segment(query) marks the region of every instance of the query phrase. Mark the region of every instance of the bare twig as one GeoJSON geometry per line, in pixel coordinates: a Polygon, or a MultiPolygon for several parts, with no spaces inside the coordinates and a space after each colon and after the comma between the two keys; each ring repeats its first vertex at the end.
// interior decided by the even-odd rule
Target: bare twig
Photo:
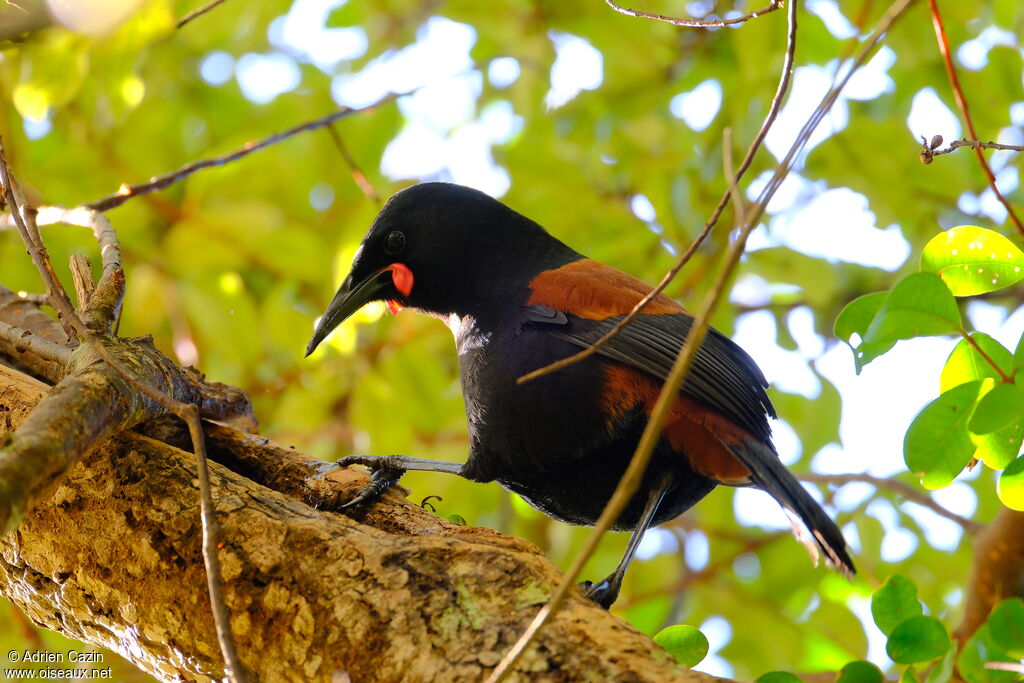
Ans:
{"type": "Polygon", "coordinates": [[[840,486],[851,483],[866,483],[882,489],[890,490],[910,501],[928,508],[937,514],[958,524],[969,534],[979,533],[984,527],[984,525],[956,514],[935,502],[930,496],[919,489],[898,480],[857,473],[843,474],[828,474],[806,473],[799,476],[801,480],[814,483],[835,484],[840,486]]]}
{"type": "MultiPolygon", "coordinates": [[[[106,217],[97,211],[81,206],[70,209],[57,206],[42,206],[35,209],[35,226],[42,226],[62,224],[72,226],[84,227],[92,230],[100,250],[104,276],[122,267],[120,244],[116,232],[106,217]]],[[[13,213],[0,215],[0,230],[17,229],[17,223],[13,213]]]]}
{"type": "Polygon", "coordinates": [[[83,254],[71,254],[69,266],[71,271],[73,282],[76,293],[77,309],[80,314],[85,310],[96,286],[93,276],[88,258],[83,254]]]}
{"type": "Polygon", "coordinates": [[[119,206],[131,198],[163,189],[200,170],[224,165],[302,132],[325,127],[336,121],[354,114],[367,112],[410,93],[405,92],[388,94],[373,104],[362,108],[353,108],[344,106],[321,118],[301,124],[254,142],[247,143],[239,149],[229,153],[192,162],[166,174],[152,178],[149,182],[137,185],[123,184],[116,193],[82,205],[95,211],[103,212],[119,206]]]}
{"type": "MultiPolygon", "coordinates": [[[[704,227],[677,262],[663,277],[657,286],[635,305],[632,310],[609,331],[589,347],[575,354],[528,373],[517,380],[521,384],[562,369],[583,360],[599,351],[627,325],[639,315],[655,297],[661,294],[693,256],[717,223],[733,192],[733,185],[729,185],[723,193],[704,227]]],[[[776,119],[789,86],[793,69],[794,53],[792,49],[787,49],[779,84],[773,97],[769,111],[757,134],[748,148],[745,156],[735,174],[735,183],[739,183],[749,168],[768,131],[776,119]]]]}
{"type": "Polygon", "coordinates": [[[176,28],[180,29],[181,28],[193,20],[205,14],[224,2],[226,0],[212,0],[211,2],[187,14],[176,23],[176,28]]]}
{"type": "Polygon", "coordinates": [[[200,483],[200,503],[203,534],[203,552],[207,570],[207,581],[218,640],[225,662],[225,673],[232,681],[245,681],[247,677],[240,664],[231,634],[229,617],[220,584],[221,574],[218,553],[218,531],[210,489],[205,444],[198,407],[180,402],[142,382],[117,359],[76,314],[56,276],[41,240],[35,222],[35,212],[26,205],[17,184],[11,176],[3,145],[0,139],[0,181],[4,198],[24,243],[43,280],[50,295],[50,302],[64,322],[70,325],[82,340],[87,342],[107,364],[127,381],[134,389],[179,417],[188,424],[194,447],[200,483]]]}
{"type": "Polygon", "coordinates": [[[743,23],[779,9],[783,7],[783,0],[773,0],[766,6],[739,17],[729,19],[701,20],[689,18],[676,18],[650,12],[625,8],[617,4],[612,0],[604,0],[615,11],[630,17],[656,20],[682,27],[697,28],[718,28],[743,23]]]}
{"type": "MultiPolygon", "coordinates": [[[[724,291],[727,283],[744,250],[747,237],[757,221],[746,216],[739,237],[731,246],[726,260],[688,334],[662,387],[629,465],[587,539],[558,587],[530,625],[488,678],[488,683],[497,683],[502,680],[538,633],[561,605],[587,560],[591,557],[604,533],[609,529],[638,489],[669,413],[676,401],[679,389],[708,330],[708,322],[724,291]]],[[[784,91],[790,79],[797,38],[797,0],[790,0],[786,56],[780,87],[784,91]]],[[[727,189],[726,200],[731,193],[727,189]]]]}
{"type": "Polygon", "coordinates": [[[9,181],[3,143],[0,139],[0,165],[2,169],[0,180],[3,197],[29,254],[41,275],[46,289],[47,304],[55,309],[68,336],[74,338],[74,330],[70,320],[63,315],[63,310],[71,311],[71,305],[66,293],[60,285],[45,247],[40,237],[37,226],[33,220],[36,212],[29,208],[19,185],[9,181]]]}
{"type": "MultiPolygon", "coordinates": [[[[939,9],[937,0],[929,0],[930,11],[939,49],[942,56],[955,99],[964,119],[968,131],[972,139],[979,141],[980,137],[976,132],[968,103],[961,86],[952,59],[949,43],[939,9]]],[[[1005,208],[1010,218],[1020,233],[1024,236],[1024,226],[1009,203],[998,188],[995,176],[983,154],[981,147],[975,145],[974,149],[980,165],[995,196],[1005,208]]]]}
{"type": "Polygon", "coordinates": [[[46,294],[35,293],[19,292],[18,296],[23,300],[34,305],[41,306],[49,306],[49,296],[46,294]]]}
{"type": "Polygon", "coordinates": [[[27,330],[0,321],[0,351],[15,358],[22,353],[30,353],[42,360],[57,363],[65,367],[69,362],[71,357],[71,350],[65,346],[48,340],[27,330]]]}
{"type": "Polygon", "coordinates": [[[920,154],[921,162],[927,165],[931,163],[934,157],[951,153],[962,147],[1023,152],[1024,146],[1020,146],[987,141],[969,140],[965,138],[952,142],[945,148],[938,148],[942,143],[942,136],[935,136],[930,142],[922,136],[923,145],[920,154]]]}
{"type": "Polygon", "coordinates": [[[378,204],[381,202],[380,196],[358,164],[344,143],[340,135],[333,125],[328,125],[326,129],[339,152],[350,169],[353,180],[366,197],[378,204]]]}

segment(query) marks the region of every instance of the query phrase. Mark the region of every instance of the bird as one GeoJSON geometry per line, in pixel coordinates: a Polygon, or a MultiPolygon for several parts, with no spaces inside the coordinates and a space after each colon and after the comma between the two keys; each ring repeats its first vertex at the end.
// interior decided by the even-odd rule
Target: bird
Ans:
{"type": "MultiPolygon", "coordinates": [[[[463,464],[402,456],[347,455],[336,461],[338,468],[361,464],[370,470],[370,481],[343,508],[368,502],[410,470],[452,473],[475,482],[496,482],[551,518],[575,525],[594,525],[628,465],[661,387],[695,319],[684,307],[662,293],[593,356],[523,384],[516,381],[523,375],[592,346],[653,289],[633,276],[586,257],[554,237],[540,225],[481,191],[453,183],[425,182],[398,191],[384,204],[356,251],[350,271],[325,310],[306,349],[307,358],[339,324],[369,302],[384,301],[393,314],[406,307],[445,321],[454,335],[469,432],[469,456],[463,464]]],[[[777,416],[766,391],[769,383],[751,357],[728,337],[710,328],[680,389],[639,488],[611,528],[632,533],[620,563],[604,581],[580,583],[586,596],[607,609],[616,601],[627,568],[647,528],[678,517],[719,485],[762,488],[789,512],[795,531],[816,558],[819,549],[828,564],[850,578],[856,572],[840,529],[781,462],[772,443],[769,419],[777,416]]]]}

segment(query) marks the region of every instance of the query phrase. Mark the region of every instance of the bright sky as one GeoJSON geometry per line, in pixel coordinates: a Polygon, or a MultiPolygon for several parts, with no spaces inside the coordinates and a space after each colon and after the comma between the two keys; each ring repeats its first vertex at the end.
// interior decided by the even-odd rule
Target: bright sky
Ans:
{"type": "MultiPolygon", "coordinates": [[[[419,89],[398,102],[407,124],[387,148],[381,161],[381,173],[394,180],[447,180],[473,186],[499,198],[511,187],[509,173],[495,163],[490,148],[513,138],[523,125],[509,101],[500,100],[478,111],[484,79],[497,89],[508,87],[520,76],[520,64],[511,56],[490,61],[484,73],[475,68],[469,52],[477,39],[474,28],[439,17],[429,18],[418,31],[416,43],[399,50],[389,50],[358,71],[347,70],[345,62],[366,54],[369,42],[361,27],[324,28],[327,13],[346,0],[296,0],[290,12],[274,21],[268,32],[273,51],[240,55],[214,51],[201,60],[200,75],[213,88],[235,80],[247,98],[260,105],[300,86],[299,62],[311,63],[332,76],[331,94],[340,105],[366,106],[388,93],[419,89]]],[[[916,411],[938,394],[938,373],[956,340],[934,338],[902,342],[856,376],[851,351],[842,343],[827,348],[824,339],[814,333],[812,311],[799,307],[787,319],[799,349],[791,352],[777,345],[774,318],[768,312],[744,314],[737,322],[735,338],[755,359],[778,389],[814,397],[822,390],[813,365],[842,395],[841,444],[829,445],[813,456],[812,467],[821,473],[866,472],[883,476],[904,470],[901,441],[916,411]]],[[[898,225],[878,225],[866,197],[846,188],[833,188],[792,173],[771,203],[767,224],[753,231],[749,250],[782,245],[812,256],[897,270],[911,254],[898,225]]],[[[551,110],[602,86],[604,57],[583,37],[553,31],[549,35],[556,53],[545,103],[551,110]]],[[[799,129],[831,83],[837,64],[798,66],[788,100],[765,144],[776,159],[784,155],[799,129]]],[[[811,149],[848,125],[848,100],[869,100],[895,88],[887,72],[897,57],[884,46],[850,84],[807,147],[811,149]]],[[[670,113],[680,120],[679,134],[706,129],[715,119],[722,103],[722,86],[711,78],[670,100],[670,113]]],[[[916,93],[907,123],[907,137],[914,140],[940,132],[948,141],[961,136],[958,119],[929,87],[916,93]]],[[[868,510],[887,530],[881,550],[884,559],[901,559],[915,550],[916,536],[902,527],[890,503],[878,500],[868,510]]],[[[745,524],[782,529],[790,526],[779,508],[766,494],[747,490],[735,496],[736,515],[745,524]]],[[[1003,321],[1003,310],[977,302],[968,309],[973,322],[1013,349],[1024,328],[1024,312],[1003,321]]],[[[957,59],[967,69],[984,68],[992,46],[1017,44],[1012,33],[990,27],[958,50],[957,59]]],[[[914,504],[903,506],[924,527],[928,542],[940,548],[955,547],[961,528],[914,504]]],[[[728,622],[712,616],[700,626],[711,642],[711,654],[698,668],[712,674],[730,676],[731,666],[715,654],[732,637],[728,622]]],[[[833,0],[810,0],[807,6],[840,38],[856,34],[833,0]]],[[[960,209],[1002,222],[1005,212],[987,189],[977,196],[966,191],[960,199],[960,209]]],[[[943,505],[963,515],[972,515],[977,501],[967,485],[956,484],[932,495],[943,505]]],[[[753,305],[766,302],[765,283],[754,277],[740,277],[732,300],[753,305]]],[[[671,533],[653,529],[640,548],[640,558],[678,549],[671,533]]],[[[686,540],[686,562],[696,570],[708,563],[707,539],[697,530],[686,540]]],[[[885,667],[884,638],[874,627],[865,603],[856,607],[871,638],[870,659],[885,667]]],[[[798,438],[784,421],[774,429],[782,458],[789,463],[800,457],[798,438]]],[[[641,194],[629,199],[630,210],[656,234],[662,233],[653,204],[641,194]]],[[[1017,171],[997,152],[991,160],[1001,188],[1008,193],[1018,185],[1017,171]]],[[[850,485],[836,498],[839,509],[850,510],[871,494],[868,485],[850,485]]],[[[320,211],[329,207],[335,195],[329,186],[310,188],[310,203],[320,211]]],[[[49,120],[25,122],[26,134],[36,139],[50,132],[49,120]]],[[[761,570],[749,557],[735,567],[738,574],[755,577],[761,570]]],[[[1019,127],[1001,131],[1002,142],[1022,144],[1019,127]]],[[[1024,102],[1009,112],[1015,126],[1024,126],[1024,102]]],[[[750,182],[747,192],[754,199],[767,179],[767,174],[750,182]]],[[[679,246],[662,240],[662,245],[673,254],[679,246]]],[[[703,11],[696,1],[690,8],[696,15],[703,11]]],[[[855,530],[848,524],[849,536],[856,546],[855,530]]]]}

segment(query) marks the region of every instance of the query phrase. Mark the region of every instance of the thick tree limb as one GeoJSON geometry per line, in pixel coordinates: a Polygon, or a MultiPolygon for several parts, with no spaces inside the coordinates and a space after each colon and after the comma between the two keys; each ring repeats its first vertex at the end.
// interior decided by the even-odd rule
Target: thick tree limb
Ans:
{"type": "MultiPolygon", "coordinates": [[[[329,680],[336,672],[347,672],[353,681],[444,680],[478,682],[499,659],[558,582],[559,573],[533,545],[489,530],[457,526],[391,494],[369,507],[363,521],[315,509],[298,500],[300,486],[287,495],[262,487],[217,464],[210,472],[219,506],[226,598],[244,667],[266,680],[329,680]]],[[[192,455],[142,436],[124,432],[88,455],[70,470],[51,498],[38,504],[15,532],[0,540],[0,590],[40,625],[117,651],[162,679],[219,677],[221,663],[204,590],[192,455]]],[[[517,669],[520,680],[712,681],[711,677],[682,670],[645,636],[580,596],[573,596],[517,669]]],[[[277,473],[298,474],[304,461],[315,471],[314,461],[249,435],[218,427],[210,429],[211,456],[221,458],[230,442],[238,452],[267,450],[249,465],[250,471],[271,471],[274,457],[291,453],[277,473]]],[[[0,415],[11,416],[2,428],[17,427],[46,387],[10,370],[0,369],[0,415]]]]}
{"type": "Polygon", "coordinates": [[[1024,595],[1024,514],[1001,506],[996,516],[976,537],[973,544],[974,556],[970,577],[966,587],[964,617],[952,634],[963,645],[987,619],[992,609],[1006,598],[1024,595]]]}
{"type": "MultiPolygon", "coordinates": [[[[70,373],[51,389],[17,431],[0,440],[0,530],[8,531],[16,525],[21,515],[49,492],[71,464],[83,455],[115,434],[165,412],[146,396],[134,390],[125,379],[100,360],[92,345],[79,347],[71,355],[70,373]]],[[[102,341],[118,359],[144,381],[179,400],[198,404],[203,402],[204,384],[198,371],[179,369],[157,351],[149,339],[123,340],[111,338],[102,341]]],[[[245,397],[236,390],[233,405],[241,410],[251,410],[245,397]]],[[[222,387],[222,393],[232,393],[222,387]]]]}

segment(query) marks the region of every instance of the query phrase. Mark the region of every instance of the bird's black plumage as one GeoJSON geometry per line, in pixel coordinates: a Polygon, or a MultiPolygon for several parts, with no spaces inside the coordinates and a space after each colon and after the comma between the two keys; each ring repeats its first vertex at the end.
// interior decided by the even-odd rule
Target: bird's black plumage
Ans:
{"type": "MultiPolygon", "coordinates": [[[[616,324],[651,288],[633,277],[584,257],[546,232],[541,226],[480,192],[453,184],[426,183],[398,192],[383,208],[362,242],[349,275],[331,303],[307,348],[307,355],[341,321],[370,300],[384,300],[446,319],[455,336],[470,436],[470,454],[464,465],[392,457],[377,467],[378,490],[405,468],[455,472],[475,481],[498,481],[550,516],[575,524],[592,524],[600,514],[628,464],[658,392],[692,324],[693,317],[672,300],[660,295],[595,356],[524,384],[516,383],[520,376],[588,347],[616,324]]],[[[660,523],[681,514],[719,484],[753,485],[765,490],[800,519],[830,563],[847,573],[854,571],[840,531],[776,457],[767,420],[776,414],[765,392],[766,380],[751,358],[727,337],[710,330],[684,383],[646,473],[644,484],[614,526],[635,532],[630,549],[614,575],[590,591],[605,606],[614,600],[626,565],[647,523],[660,523]]],[[[345,462],[376,463],[363,456],[345,462]]]]}

